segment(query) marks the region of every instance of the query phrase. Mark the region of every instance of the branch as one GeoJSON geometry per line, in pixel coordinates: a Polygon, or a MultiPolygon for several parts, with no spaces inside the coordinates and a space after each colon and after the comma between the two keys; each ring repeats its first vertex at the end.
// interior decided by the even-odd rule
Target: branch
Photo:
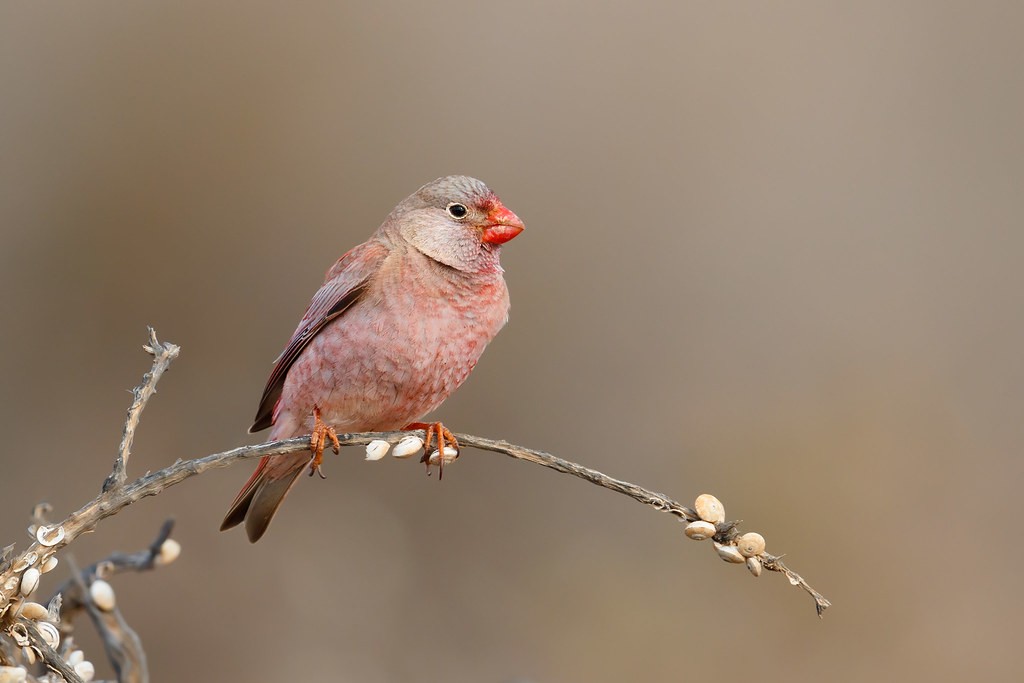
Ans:
{"type": "MultiPolygon", "coordinates": [[[[81,570],[75,567],[70,578],[54,591],[51,597],[62,596],[61,619],[66,623],[65,630],[71,630],[70,623],[81,610],[87,608],[90,603],[94,603],[86,587],[97,579],[106,580],[117,574],[128,572],[142,572],[152,570],[158,565],[166,564],[174,558],[162,560],[162,553],[174,527],[174,520],[168,519],[161,527],[155,539],[147,549],[133,553],[115,552],[105,559],[81,570]]],[[[101,628],[101,636],[108,640],[101,628]]]]}
{"type": "MultiPolygon", "coordinates": [[[[242,461],[268,456],[303,452],[309,450],[309,436],[304,436],[263,444],[241,447],[191,460],[179,460],[166,468],[145,475],[129,483],[113,486],[70,515],[57,527],[38,527],[36,541],[0,574],[0,613],[16,592],[16,575],[44,555],[48,555],[72,542],[81,534],[94,530],[100,522],[143,498],[155,495],[187,479],[210,470],[228,467],[242,461]]],[[[541,451],[500,441],[458,433],[457,438],[461,445],[501,454],[575,476],[602,487],[624,494],[644,504],[693,524],[708,524],[696,511],[664,495],[541,451]]],[[[149,349],[165,350],[154,353],[154,366],[138,390],[125,429],[128,443],[146,399],[152,394],[156,381],[167,365],[177,354],[178,346],[160,344],[152,333],[149,349]]],[[[760,567],[785,574],[793,585],[799,586],[814,598],[819,617],[830,603],[797,574],[784,565],[779,557],[759,552],[755,574],[759,573],[760,567]]],[[[740,534],[736,523],[726,521],[714,518],[713,538],[723,560],[736,561],[735,545],[740,534]],[[718,546],[726,546],[733,551],[725,552],[718,546]]],[[[378,439],[393,444],[417,432],[401,431],[338,434],[341,445],[365,445],[378,439]]],[[[108,482],[116,482],[124,468],[125,452],[121,452],[108,482]]]]}
{"type": "MultiPolygon", "coordinates": [[[[179,461],[163,469],[143,476],[120,488],[101,495],[71,515],[62,523],[64,538],[55,548],[69,544],[81,534],[95,529],[99,522],[146,497],[157,495],[170,487],[210,470],[228,467],[243,461],[270,455],[279,455],[309,451],[309,437],[303,436],[251,446],[244,446],[192,460],[179,461]]],[[[701,520],[695,511],[664,495],[541,451],[500,441],[464,434],[456,434],[460,445],[501,454],[575,476],[605,488],[624,494],[642,503],[690,522],[701,520]]],[[[410,433],[400,432],[339,433],[339,441],[343,446],[365,445],[377,439],[395,444],[410,433]]],[[[819,615],[830,604],[800,577],[786,567],[777,557],[769,556],[764,568],[784,573],[793,581],[815,598],[819,615]]],[[[37,543],[29,547],[25,554],[44,549],[37,543]]],[[[9,570],[0,576],[1,586],[13,572],[9,570]]],[[[728,529],[735,533],[735,525],[725,524],[728,529]]]]}
{"type": "MultiPolygon", "coordinates": [[[[456,437],[460,445],[506,455],[512,458],[529,462],[563,473],[572,475],[599,486],[625,495],[657,510],[666,512],[688,522],[699,522],[701,518],[695,509],[683,505],[663,494],[652,491],[632,483],[614,478],[600,472],[542,451],[532,449],[502,441],[457,433],[456,437]]],[[[798,574],[787,567],[779,556],[761,553],[759,557],[764,569],[785,574],[792,585],[800,587],[814,599],[816,611],[820,618],[831,603],[824,596],[812,587],[798,574]]],[[[408,435],[408,431],[383,433],[347,434],[339,438],[342,444],[363,443],[365,439],[378,439],[391,442],[408,435]]],[[[716,524],[715,541],[721,543],[733,542],[741,536],[736,522],[721,522],[716,524]]]]}
{"type": "Polygon", "coordinates": [[[47,668],[60,674],[67,683],[83,683],[82,678],[77,674],[72,666],[66,661],[45,641],[35,622],[22,618],[18,620],[17,625],[22,626],[27,634],[27,638],[33,650],[37,651],[47,668]]]}
{"type": "MultiPolygon", "coordinates": [[[[109,592],[108,603],[101,605],[92,597],[93,585],[102,580],[95,571],[103,571],[104,563],[99,563],[84,571],[79,571],[77,567],[72,566],[72,581],[75,587],[77,606],[84,607],[102,639],[107,655],[117,674],[119,683],[148,683],[149,677],[146,657],[139,636],[127,623],[113,599],[113,594],[109,586],[105,586],[109,592]]],[[[154,556],[146,552],[150,569],[154,556]]]]}
{"type": "Polygon", "coordinates": [[[156,392],[155,386],[165,371],[180,352],[180,347],[170,343],[160,343],[157,339],[154,329],[149,327],[149,343],[142,348],[154,358],[152,369],[144,375],[142,384],[133,390],[134,401],[129,408],[117,457],[112,472],[104,482],[102,490],[106,492],[112,488],[123,486],[127,479],[126,468],[135,434],[142,412],[151,396],[156,392]]]}

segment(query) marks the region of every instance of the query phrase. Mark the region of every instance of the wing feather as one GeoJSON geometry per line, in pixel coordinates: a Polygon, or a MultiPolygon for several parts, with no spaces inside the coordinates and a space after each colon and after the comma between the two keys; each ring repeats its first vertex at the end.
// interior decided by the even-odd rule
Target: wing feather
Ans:
{"type": "Polygon", "coordinates": [[[285,380],[289,369],[309,343],[328,323],[342,315],[360,300],[389,250],[383,245],[372,241],[354,248],[344,255],[328,272],[324,285],[318,290],[285,349],[277,359],[265,387],[254,422],[248,432],[253,433],[270,427],[274,421],[276,406],[282,395],[285,380]]]}

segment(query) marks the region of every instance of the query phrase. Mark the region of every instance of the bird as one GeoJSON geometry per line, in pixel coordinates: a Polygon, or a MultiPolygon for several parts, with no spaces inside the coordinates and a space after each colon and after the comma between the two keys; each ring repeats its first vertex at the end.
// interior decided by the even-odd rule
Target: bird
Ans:
{"type": "Polygon", "coordinates": [[[367,241],[353,248],[332,265],[268,377],[250,433],[270,428],[272,441],[311,433],[310,452],[264,456],[229,508],[220,529],[225,530],[244,523],[249,542],[259,541],[302,470],[319,473],[324,449],[329,442],[338,453],[337,429],[347,432],[425,429],[424,459],[429,473],[431,442],[436,436],[439,460],[443,466],[446,443],[458,448],[456,439],[441,422],[425,423],[419,421],[440,406],[467,378],[486,347],[508,320],[509,296],[500,261],[501,246],[524,231],[524,224],[481,180],[455,174],[430,181],[398,204],[367,241]]]}

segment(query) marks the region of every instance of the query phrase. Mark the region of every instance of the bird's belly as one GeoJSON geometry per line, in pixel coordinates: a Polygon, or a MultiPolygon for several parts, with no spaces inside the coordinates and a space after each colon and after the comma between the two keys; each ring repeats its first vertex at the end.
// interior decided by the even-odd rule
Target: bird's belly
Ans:
{"type": "Polygon", "coordinates": [[[289,410],[294,421],[307,431],[312,425],[311,413],[314,405],[319,407],[325,421],[343,431],[387,430],[401,428],[436,408],[466,379],[488,343],[504,323],[504,310],[500,319],[495,316],[482,320],[475,314],[468,315],[442,302],[427,314],[405,318],[394,314],[387,308],[358,306],[327,327],[314,338],[289,370],[282,396],[282,411],[289,410]]]}

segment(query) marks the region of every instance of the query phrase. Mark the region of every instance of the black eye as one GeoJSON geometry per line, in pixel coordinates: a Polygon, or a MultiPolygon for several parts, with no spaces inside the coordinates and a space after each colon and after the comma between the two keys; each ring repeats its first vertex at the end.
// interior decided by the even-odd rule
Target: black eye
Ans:
{"type": "Polygon", "coordinates": [[[449,203],[446,209],[449,215],[458,220],[466,217],[468,213],[468,210],[466,206],[460,203],[449,203]]]}

